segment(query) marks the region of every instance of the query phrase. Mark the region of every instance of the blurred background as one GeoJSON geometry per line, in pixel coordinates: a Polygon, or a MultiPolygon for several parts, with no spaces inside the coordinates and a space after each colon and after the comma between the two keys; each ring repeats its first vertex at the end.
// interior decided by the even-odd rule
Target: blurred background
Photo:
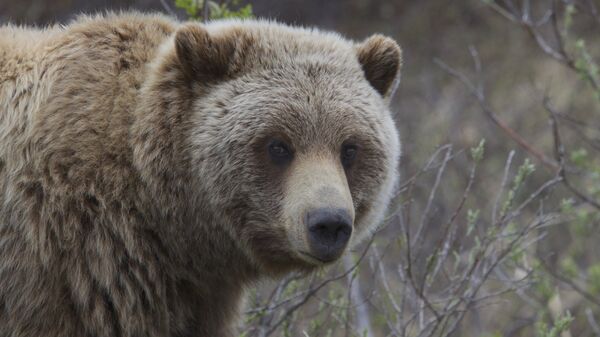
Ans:
{"type": "MultiPolygon", "coordinates": [[[[209,2],[209,17],[235,16],[269,18],[288,23],[338,31],[349,38],[361,40],[376,32],[394,37],[403,48],[404,62],[401,84],[391,105],[404,147],[401,162],[401,185],[385,225],[367,242],[334,267],[311,275],[292,275],[282,281],[266,281],[253,291],[239,329],[242,336],[514,336],[572,337],[600,336],[600,160],[600,76],[597,62],[600,58],[600,1],[596,0],[404,0],[256,0],[209,2]]],[[[0,0],[0,22],[39,26],[67,23],[79,14],[124,9],[163,13],[182,19],[204,20],[203,0],[0,0]]]]}

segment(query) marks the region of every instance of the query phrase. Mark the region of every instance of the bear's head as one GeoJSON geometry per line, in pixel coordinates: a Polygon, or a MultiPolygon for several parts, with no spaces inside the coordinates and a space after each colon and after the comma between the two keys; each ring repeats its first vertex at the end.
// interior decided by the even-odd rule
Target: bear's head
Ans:
{"type": "Polygon", "coordinates": [[[163,70],[163,77],[174,76],[162,82],[172,85],[185,83],[187,107],[185,156],[188,156],[192,179],[189,183],[199,195],[200,208],[211,214],[215,226],[223,229],[258,268],[272,275],[296,269],[310,269],[335,261],[348,248],[368,236],[382,219],[393,192],[397,177],[396,168],[400,150],[397,131],[388,108],[390,97],[398,84],[402,51],[392,39],[377,34],[357,44],[336,34],[260,21],[226,21],[204,25],[187,23],[178,29],[171,42],[174,64],[163,70]]]}

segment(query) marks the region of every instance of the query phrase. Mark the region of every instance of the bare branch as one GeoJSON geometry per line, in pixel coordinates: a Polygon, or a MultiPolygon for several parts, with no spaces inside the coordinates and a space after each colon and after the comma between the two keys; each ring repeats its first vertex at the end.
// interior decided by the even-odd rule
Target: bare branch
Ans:
{"type": "Polygon", "coordinates": [[[581,200],[600,210],[600,203],[574,187],[569,180],[565,168],[565,154],[564,146],[561,139],[555,110],[552,107],[548,98],[544,98],[544,107],[549,113],[553,132],[554,146],[554,150],[556,159],[559,163],[560,167],[558,173],[561,177],[565,186],[576,196],[581,200]]]}

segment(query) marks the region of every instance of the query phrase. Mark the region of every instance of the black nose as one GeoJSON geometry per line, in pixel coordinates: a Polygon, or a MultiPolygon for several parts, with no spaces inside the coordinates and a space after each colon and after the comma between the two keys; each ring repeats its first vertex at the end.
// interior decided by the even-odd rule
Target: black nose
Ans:
{"type": "Polygon", "coordinates": [[[333,260],[339,257],[348,242],[352,232],[352,218],[348,210],[342,209],[322,208],[313,210],[308,212],[306,218],[306,224],[308,227],[308,235],[311,253],[317,259],[328,262],[333,260]]]}

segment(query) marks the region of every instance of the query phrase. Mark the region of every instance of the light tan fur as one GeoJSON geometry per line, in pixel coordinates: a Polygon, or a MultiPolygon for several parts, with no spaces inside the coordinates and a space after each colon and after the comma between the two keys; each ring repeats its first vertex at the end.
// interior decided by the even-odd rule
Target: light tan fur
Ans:
{"type": "MultiPolygon", "coordinates": [[[[294,167],[290,168],[290,173],[286,179],[285,191],[295,191],[295,193],[284,193],[283,208],[285,210],[283,223],[288,234],[288,239],[294,250],[299,252],[308,251],[308,239],[304,232],[306,228],[302,224],[306,210],[314,208],[325,207],[336,209],[342,208],[350,210],[350,216],[354,220],[354,210],[351,193],[347,183],[344,171],[337,158],[329,158],[323,155],[306,158],[298,158],[294,167]]],[[[314,261],[308,256],[299,254],[300,258],[306,259],[310,262],[314,261]]]]}
{"type": "Polygon", "coordinates": [[[398,80],[401,58],[400,49],[391,39],[376,35],[358,44],[334,34],[264,21],[226,21],[207,24],[181,23],[159,15],[127,13],[81,17],[67,26],[41,30],[12,26],[0,27],[0,337],[51,336],[234,336],[233,327],[245,289],[261,277],[281,275],[292,270],[312,270],[322,264],[299,253],[307,249],[304,211],[317,206],[350,208],[353,220],[353,244],[366,237],[381,220],[397,179],[396,168],[399,152],[398,136],[387,106],[398,80]],[[269,137],[282,137],[294,147],[295,159],[287,168],[271,165],[264,146],[269,137]],[[360,145],[356,162],[351,168],[343,168],[338,160],[341,143],[350,140],[360,145]]]}

